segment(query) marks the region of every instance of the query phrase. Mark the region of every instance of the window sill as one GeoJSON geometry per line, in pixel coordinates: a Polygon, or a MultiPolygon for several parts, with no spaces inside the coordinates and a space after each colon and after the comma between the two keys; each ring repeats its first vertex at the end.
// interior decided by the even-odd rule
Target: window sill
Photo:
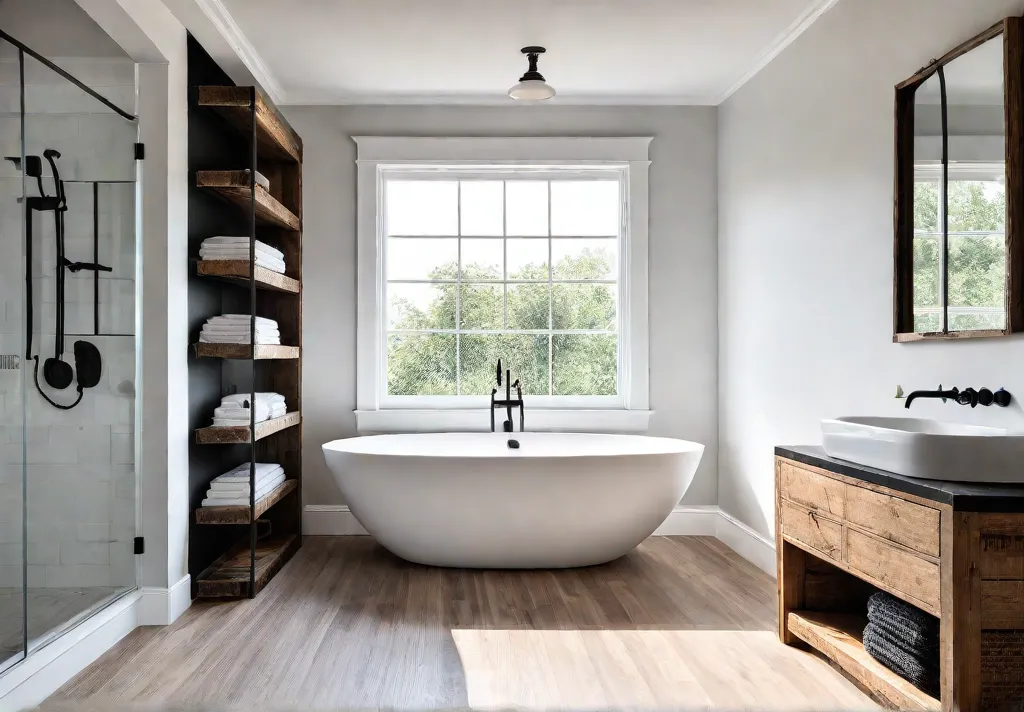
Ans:
{"type": "MultiPolygon", "coordinates": [[[[394,409],[390,410],[356,410],[357,429],[361,434],[376,433],[482,432],[491,430],[487,409],[450,409],[420,410],[394,409]]],[[[653,411],[616,409],[598,410],[535,409],[527,408],[525,415],[526,430],[535,432],[643,433],[647,431],[653,411]]],[[[501,413],[494,413],[498,428],[502,422],[501,413]]],[[[514,418],[518,432],[518,413],[514,418]]]]}

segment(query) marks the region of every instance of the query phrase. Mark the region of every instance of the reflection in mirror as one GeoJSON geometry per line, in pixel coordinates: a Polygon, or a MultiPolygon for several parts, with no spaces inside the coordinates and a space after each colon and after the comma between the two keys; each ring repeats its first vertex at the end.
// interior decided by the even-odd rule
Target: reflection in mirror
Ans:
{"type": "Polygon", "coordinates": [[[942,299],[944,273],[943,244],[942,120],[940,78],[936,72],[915,93],[914,124],[915,145],[914,178],[913,302],[914,312],[914,331],[918,333],[942,332],[944,314],[942,299]]]}
{"type": "Polygon", "coordinates": [[[1006,270],[1006,197],[1003,38],[997,37],[954,60],[946,68],[949,144],[949,179],[947,205],[949,217],[948,272],[948,314],[950,331],[1004,329],[1006,324],[1005,286],[1006,270]]]}

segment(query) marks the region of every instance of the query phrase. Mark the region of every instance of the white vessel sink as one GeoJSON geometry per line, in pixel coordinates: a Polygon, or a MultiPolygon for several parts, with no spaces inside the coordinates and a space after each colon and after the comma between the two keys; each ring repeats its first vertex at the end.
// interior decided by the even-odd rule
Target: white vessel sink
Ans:
{"type": "Polygon", "coordinates": [[[832,457],[915,478],[968,482],[1003,483],[1024,483],[1024,433],[1013,433],[998,428],[953,424],[924,419],[884,417],[845,417],[822,420],[823,450],[832,457]]]}

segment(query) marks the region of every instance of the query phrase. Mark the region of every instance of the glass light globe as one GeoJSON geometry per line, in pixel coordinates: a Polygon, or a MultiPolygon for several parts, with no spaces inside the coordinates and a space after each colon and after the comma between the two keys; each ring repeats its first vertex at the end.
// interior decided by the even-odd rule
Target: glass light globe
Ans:
{"type": "Polygon", "coordinates": [[[526,80],[518,83],[509,90],[508,95],[515,100],[528,101],[537,101],[550,99],[556,95],[555,89],[542,80],[526,80]]]}

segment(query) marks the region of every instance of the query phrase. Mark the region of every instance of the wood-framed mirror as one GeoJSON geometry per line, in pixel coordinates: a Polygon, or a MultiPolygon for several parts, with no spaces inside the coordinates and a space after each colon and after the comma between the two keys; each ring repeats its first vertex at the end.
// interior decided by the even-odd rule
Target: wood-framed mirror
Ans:
{"type": "Polygon", "coordinates": [[[1024,330],[1024,18],[1010,17],[956,48],[896,87],[894,338],[896,342],[1002,336],[1024,330]]]}

